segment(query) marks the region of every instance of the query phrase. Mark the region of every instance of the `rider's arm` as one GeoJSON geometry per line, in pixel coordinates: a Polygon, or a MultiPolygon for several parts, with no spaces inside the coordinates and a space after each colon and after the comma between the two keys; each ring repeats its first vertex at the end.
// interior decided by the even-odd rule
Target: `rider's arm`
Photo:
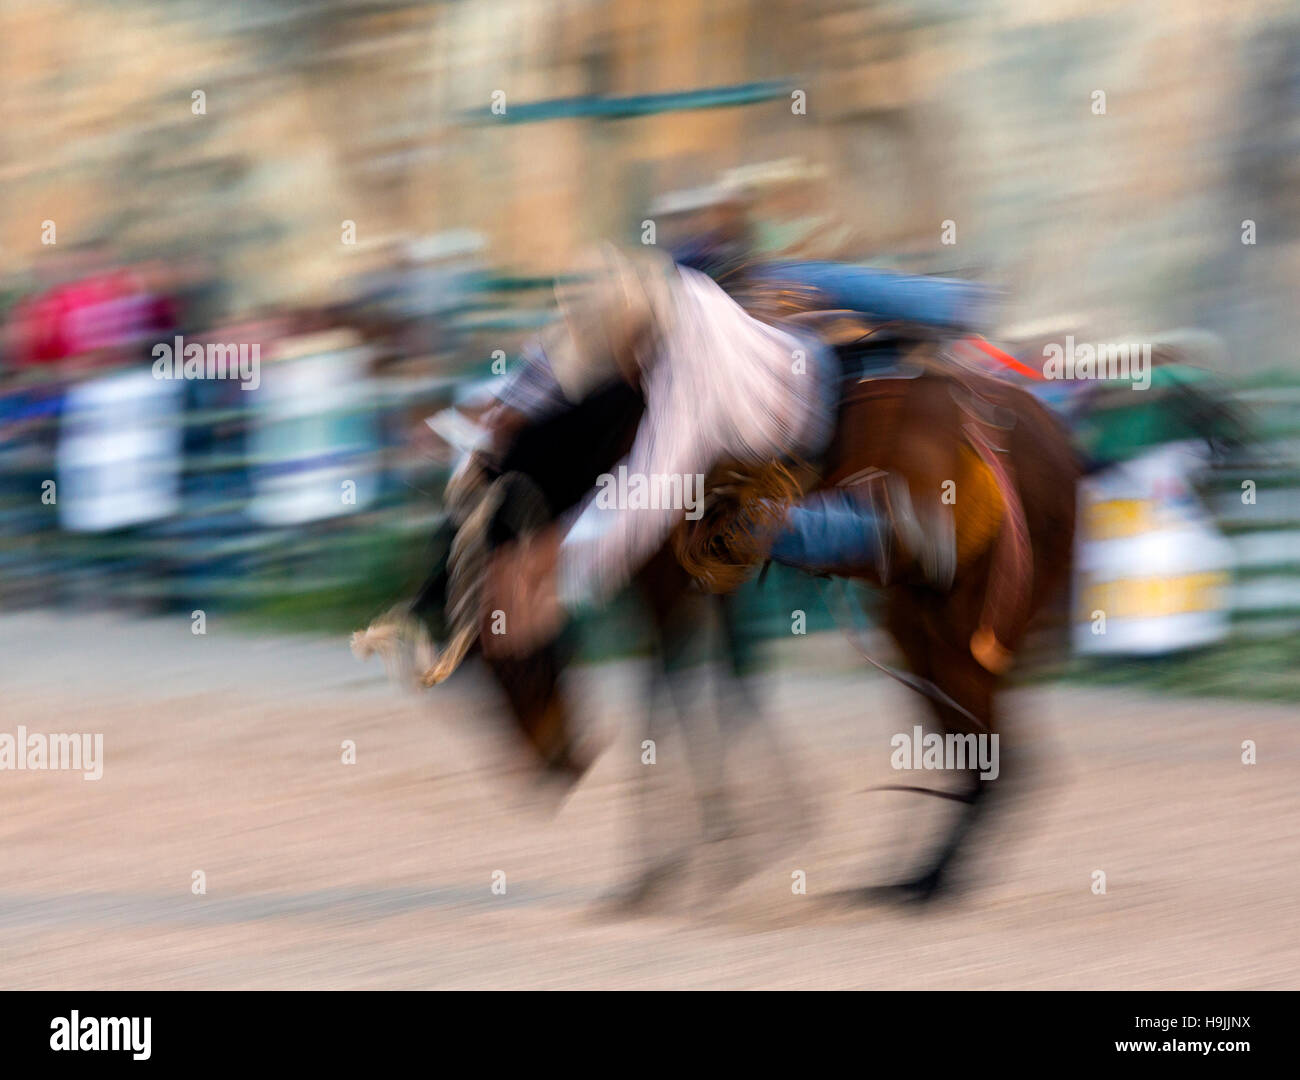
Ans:
{"type": "Polygon", "coordinates": [[[607,599],[656,553],[690,509],[692,517],[702,513],[703,479],[715,464],[728,458],[763,462],[792,449],[819,451],[827,409],[816,378],[796,372],[801,341],[752,319],[712,281],[685,269],[679,275],[672,330],[660,344],[659,355],[643,378],[647,407],[623,475],[617,466],[589,501],[560,546],[558,590],[560,602],[570,610],[607,599]],[[677,506],[634,510],[612,498],[634,482],[679,495],[677,506]],[[691,508],[681,505],[689,495],[691,508]]]}
{"type": "Polygon", "coordinates": [[[537,340],[525,348],[518,363],[504,378],[495,395],[500,406],[531,421],[542,421],[570,404],[555,377],[542,340],[537,340]]]}
{"type": "Polygon", "coordinates": [[[675,388],[666,365],[647,386],[647,410],[628,457],[598,481],[597,487],[566,534],[560,548],[557,589],[560,603],[569,611],[601,603],[616,593],[662,546],[690,507],[702,507],[703,481],[715,455],[703,431],[711,426],[690,413],[690,404],[680,384],[675,388]],[[647,494],[659,489],[658,509],[632,502],[636,484],[647,494]],[[664,499],[662,494],[671,494],[680,498],[664,499]]]}
{"type": "Polygon", "coordinates": [[[520,430],[530,424],[545,420],[567,407],[569,403],[554,376],[543,345],[539,339],[525,348],[518,363],[498,381],[488,405],[482,412],[477,421],[487,434],[478,452],[490,463],[498,463],[506,454],[520,430]]]}

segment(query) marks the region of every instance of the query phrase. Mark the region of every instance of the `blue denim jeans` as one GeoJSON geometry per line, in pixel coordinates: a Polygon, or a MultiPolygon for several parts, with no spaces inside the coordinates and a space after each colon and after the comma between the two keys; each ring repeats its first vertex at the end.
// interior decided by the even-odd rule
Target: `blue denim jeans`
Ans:
{"type": "Polygon", "coordinates": [[[816,290],[820,307],[845,309],[864,313],[882,321],[901,321],[959,331],[980,330],[991,312],[992,293],[984,286],[967,280],[902,274],[843,263],[820,261],[792,261],[767,264],[755,273],[758,278],[816,290]]]}
{"type": "Polygon", "coordinates": [[[881,567],[888,525],[867,500],[847,489],[833,489],[812,493],[788,511],[785,528],[777,537],[770,552],[772,561],[816,574],[881,567]]]}
{"type": "MultiPolygon", "coordinates": [[[[867,499],[844,488],[812,493],[788,511],[785,527],[775,540],[769,556],[774,562],[811,572],[833,572],[837,570],[881,566],[886,524],[878,517],[867,499]]],[[[832,349],[817,341],[809,345],[810,367],[819,381],[823,406],[823,424],[814,440],[818,445],[803,448],[812,460],[818,460],[830,445],[838,417],[841,380],[840,361],[832,349]]]]}

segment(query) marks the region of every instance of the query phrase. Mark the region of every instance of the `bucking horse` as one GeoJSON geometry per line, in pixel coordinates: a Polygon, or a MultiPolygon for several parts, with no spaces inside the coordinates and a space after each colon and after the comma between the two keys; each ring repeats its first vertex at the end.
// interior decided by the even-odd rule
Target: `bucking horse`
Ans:
{"type": "MultiPolygon", "coordinates": [[[[869,530],[858,559],[810,569],[831,581],[866,583],[883,594],[877,613],[903,660],[902,671],[863,657],[914,689],[945,734],[989,736],[1002,730],[999,692],[1033,619],[1059,591],[1070,569],[1079,463],[1062,422],[1024,388],[954,360],[954,342],[971,339],[952,318],[910,323],[886,303],[860,303],[834,265],[805,264],[772,269],[735,296],[757,317],[814,334],[834,351],[839,383],[838,416],[832,443],[818,461],[723,462],[706,478],[703,514],[683,522],[635,578],[667,668],[706,596],[730,623],[729,599],[744,581],[765,571],[782,523],[797,514],[832,514],[839,500],[851,499],[869,530]]],[[[524,541],[575,508],[628,452],[645,408],[638,388],[616,380],[595,389],[559,413],[516,431],[487,474],[453,495],[432,573],[418,594],[353,639],[358,656],[390,646],[397,622],[414,616],[438,645],[421,676],[426,686],[445,680],[489,632],[484,583],[494,550],[524,541]]],[[[547,774],[571,786],[592,764],[576,737],[574,706],[562,690],[561,675],[575,653],[573,631],[568,629],[524,656],[482,654],[505,697],[514,724],[547,774]]],[[[931,900],[949,883],[951,865],[1007,778],[983,782],[972,759],[956,791],[905,788],[954,799],[962,808],[932,857],[910,880],[876,890],[911,901],[931,900]]],[[[697,777],[705,833],[725,830],[728,816],[719,762],[716,774],[697,777]]],[[[631,892],[640,896],[669,865],[650,867],[631,892]]],[[[710,770],[710,755],[692,755],[696,769],[710,770]]],[[[847,603],[856,603],[858,590],[843,590],[847,603]]]]}

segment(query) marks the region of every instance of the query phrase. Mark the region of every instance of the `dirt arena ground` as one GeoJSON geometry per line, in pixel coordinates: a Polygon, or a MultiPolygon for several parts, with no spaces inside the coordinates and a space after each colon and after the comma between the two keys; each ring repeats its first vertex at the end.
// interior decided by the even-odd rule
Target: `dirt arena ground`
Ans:
{"type": "MultiPolygon", "coordinates": [[[[72,772],[0,772],[0,988],[848,987],[853,988],[1294,988],[1300,981],[1300,717],[1286,707],[1054,686],[1017,691],[1012,706],[1040,765],[1035,786],[999,820],[997,836],[966,869],[972,888],[959,902],[922,912],[847,903],[844,890],[897,876],[952,804],[864,788],[898,779],[888,766],[889,737],[921,715],[905,690],[856,668],[838,639],[811,639],[784,653],[762,688],[814,804],[810,827],[800,839],[783,827],[748,834],[771,857],[730,893],[712,885],[735,858],[710,844],[656,912],[611,919],[598,901],[634,868],[629,794],[640,766],[641,671],[628,662],[586,670],[577,679],[593,727],[611,742],[593,771],[561,807],[524,777],[521,758],[493,721],[494,698],[471,671],[421,698],[390,687],[377,665],[354,662],[343,640],[246,636],[214,617],[197,637],[186,618],[134,621],[42,613],[0,617],[4,703],[0,731],[104,733],[104,778],[92,782],[72,772]],[[1241,764],[1242,740],[1256,741],[1258,765],[1241,764]],[[793,871],[806,872],[807,895],[792,893],[793,871]],[[341,763],[343,741],[356,742],[356,764],[341,763]],[[1092,892],[1094,870],[1106,872],[1106,895],[1092,892]],[[495,870],[506,872],[506,894],[491,891],[495,870]],[[206,893],[192,892],[193,872],[203,871],[206,893]]],[[[788,825],[788,812],[742,746],[734,772],[754,821],[788,825]]],[[[672,769],[682,750],[671,738],[659,748],[664,818],[649,825],[666,843],[691,834],[672,769]]]]}

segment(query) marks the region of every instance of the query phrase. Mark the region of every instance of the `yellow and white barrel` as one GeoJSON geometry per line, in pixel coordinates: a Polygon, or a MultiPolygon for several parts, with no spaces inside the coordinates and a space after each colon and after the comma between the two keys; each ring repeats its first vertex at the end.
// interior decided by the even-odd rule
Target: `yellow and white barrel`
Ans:
{"type": "Polygon", "coordinates": [[[1233,548],[1217,529],[1192,487],[1192,478],[1204,462],[1204,451],[1195,442],[1165,445],[1085,479],[1081,484],[1075,569],[1072,636],[1076,652],[1088,655],[1156,655],[1207,645],[1228,635],[1233,548]]]}

